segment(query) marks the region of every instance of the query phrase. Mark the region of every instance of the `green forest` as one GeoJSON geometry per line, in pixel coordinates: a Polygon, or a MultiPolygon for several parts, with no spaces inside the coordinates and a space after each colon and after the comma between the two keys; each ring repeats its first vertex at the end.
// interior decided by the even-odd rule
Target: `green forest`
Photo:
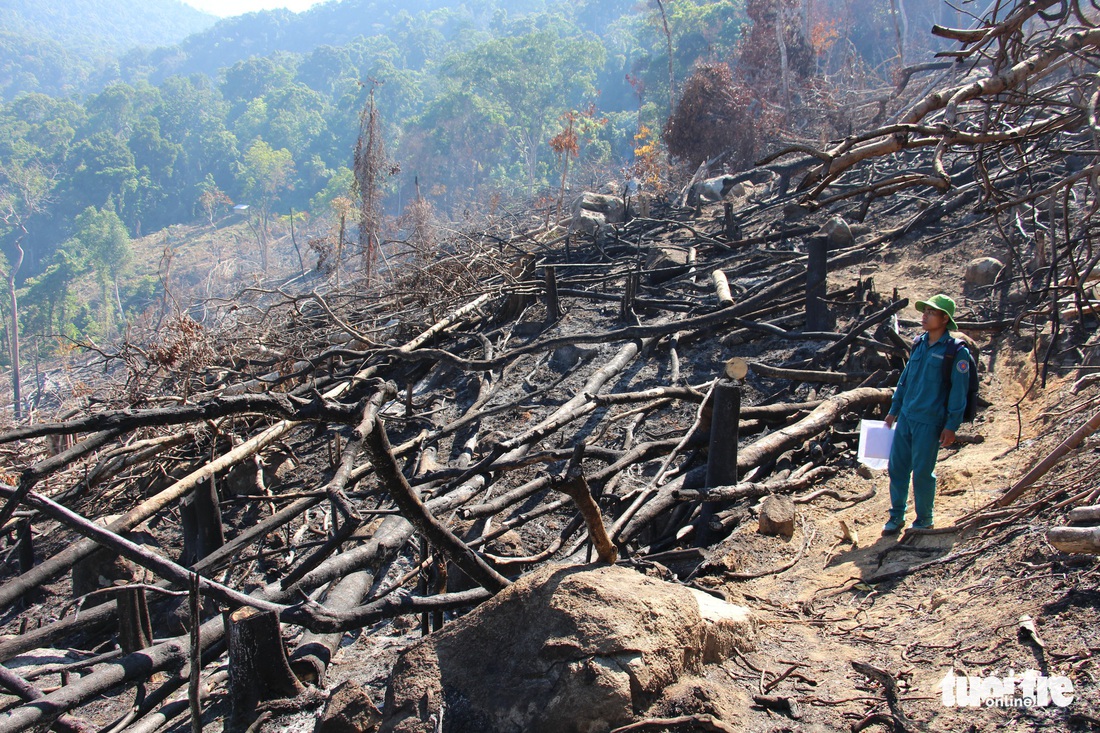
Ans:
{"type": "MultiPolygon", "coordinates": [[[[105,42],[66,43],[64,28],[53,39],[33,34],[34,17],[3,35],[0,118],[0,268],[18,302],[22,332],[76,336],[107,333],[158,297],[156,282],[127,277],[131,240],[177,224],[218,223],[240,204],[266,219],[296,213],[303,226],[321,226],[358,194],[352,170],[355,147],[370,117],[385,218],[393,220],[420,194],[445,218],[498,201],[544,196],[563,184],[562,167],[569,164],[570,189],[637,175],[639,166],[697,165],[706,157],[727,169],[743,167],[768,143],[766,130],[793,137],[843,134],[843,109],[833,121],[798,119],[799,100],[831,95],[831,85],[884,86],[906,50],[892,4],[868,0],[663,0],[511,0],[384,2],[346,0],[318,5],[306,13],[259,12],[215,23],[188,15],[205,28],[174,45],[155,46],[135,36],[130,49],[105,59],[105,42]],[[101,298],[96,309],[73,298],[73,284],[82,278],[94,281],[101,298]],[[776,23],[787,34],[790,57],[781,70],[776,62],[776,23]],[[692,120],[670,126],[677,107],[692,120]]],[[[954,10],[935,0],[908,3],[906,24],[924,29],[954,10]]],[[[85,11],[97,17],[108,11],[91,1],[85,11]]],[[[10,2],[4,13],[31,12],[10,2]]]]}

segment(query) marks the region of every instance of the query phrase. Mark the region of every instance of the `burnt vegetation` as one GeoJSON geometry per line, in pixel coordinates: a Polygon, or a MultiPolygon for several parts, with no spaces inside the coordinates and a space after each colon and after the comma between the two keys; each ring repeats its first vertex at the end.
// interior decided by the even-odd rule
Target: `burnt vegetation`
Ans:
{"type": "MultiPolygon", "coordinates": [[[[838,87],[827,96],[794,2],[748,2],[754,29],[744,53],[784,60],[769,79],[753,78],[720,63],[702,64],[684,84],[664,135],[670,152],[696,174],[689,188],[724,170],[740,187],[718,205],[698,204],[687,187],[670,197],[619,190],[600,198],[604,225],[582,233],[579,213],[557,221],[516,206],[455,232],[437,226],[430,203],[418,197],[406,213],[409,237],[396,249],[379,240],[374,193],[387,172],[370,109],[355,162],[362,219],[357,278],[259,283],[229,302],[207,301],[205,320],[171,318],[72,363],[68,377],[79,389],[0,434],[6,471],[1,489],[3,661],[40,649],[85,649],[27,680],[6,669],[0,683],[15,698],[0,718],[0,730],[154,730],[205,719],[235,729],[317,702],[345,634],[381,635],[388,619],[409,617],[427,633],[545,562],[621,562],[713,588],[783,573],[799,563],[812,538],[804,526],[791,552],[734,568],[723,564],[729,541],[765,495],[789,495],[797,505],[853,506],[875,493],[834,488],[829,479],[854,473],[858,419],[883,413],[910,345],[891,324],[910,302],[859,269],[915,247],[923,258],[959,269],[948,249],[969,242],[1002,261],[994,278],[959,290],[961,329],[995,352],[1001,341],[1031,339],[1028,392],[1097,359],[1095,214],[1099,208],[1100,9],[1079,0],[1004,3],[966,28],[935,27],[932,34],[955,45],[934,62],[899,68],[891,86],[838,87]],[[716,424],[715,398],[737,376],[741,405],[733,423],[716,424]]],[[[956,519],[960,547],[860,578],[838,593],[970,564],[1026,533],[1026,521],[1057,522],[1070,508],[1098,503],[1096,480],[1041,484],[1045,473],[1094,429],[1095,417],[1075,433],[1057,424],[1058,438],[1079,438],[1000,497],[956,519]],[[1044,492],[1018,501],[1038,481],[1044,492]]],[[[887,693],[889,709],[867,707],[843,724],[909,729],[892,677],[870,668],[887,693]]],[[[1083,376],[1059,418],[1076,420],[1097,408],[1094,378],[1083,376]]],[[[343,216],[338,233],[308,243],[330,265],[346,241],[343,216]]]]}

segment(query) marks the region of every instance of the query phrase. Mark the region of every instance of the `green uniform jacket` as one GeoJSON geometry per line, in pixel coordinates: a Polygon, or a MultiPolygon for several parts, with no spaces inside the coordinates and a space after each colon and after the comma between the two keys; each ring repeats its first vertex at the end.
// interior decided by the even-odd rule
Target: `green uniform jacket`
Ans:
{"type": "Polygon", "coordinates": [[[929,425],[937,425],[952,431],[957,431],[961,423],[966,405],[966,396],[969,384],[969,351],[961,344],[954,358],[951,374],[949,396],[943,375],[943,361],[950,336],[947,332],[936,343],[928,344],[928,333],[923,333],[917,342],[895,390],[889,412],[893,416],[901,415],[908,420],[929,425]]]}

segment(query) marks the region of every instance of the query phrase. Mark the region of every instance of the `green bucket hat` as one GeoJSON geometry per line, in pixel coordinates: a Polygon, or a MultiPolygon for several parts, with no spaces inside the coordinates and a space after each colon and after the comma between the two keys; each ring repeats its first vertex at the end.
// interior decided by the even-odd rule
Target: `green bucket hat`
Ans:
{"type": "Polygon", "coordinates": [[[933,296],[923,301],[918,301],[914,304],[917,311],[922,312],[928,307],[945,312],[948,317],[948,328],[951,330],[958,330],[958,326],[954,320],[954,316],[956,307],[955,301],[947,295],[941,293],[933,296]]]}

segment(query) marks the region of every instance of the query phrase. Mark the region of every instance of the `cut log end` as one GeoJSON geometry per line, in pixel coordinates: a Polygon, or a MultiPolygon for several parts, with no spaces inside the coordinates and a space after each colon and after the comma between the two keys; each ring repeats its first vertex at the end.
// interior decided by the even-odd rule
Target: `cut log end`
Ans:
{"type": "Polygon", "coordinates": [[[1047,541],[1061,552],[1100,555],[1100,527],[1052,527],[1047,534],[1047,541]]]}

